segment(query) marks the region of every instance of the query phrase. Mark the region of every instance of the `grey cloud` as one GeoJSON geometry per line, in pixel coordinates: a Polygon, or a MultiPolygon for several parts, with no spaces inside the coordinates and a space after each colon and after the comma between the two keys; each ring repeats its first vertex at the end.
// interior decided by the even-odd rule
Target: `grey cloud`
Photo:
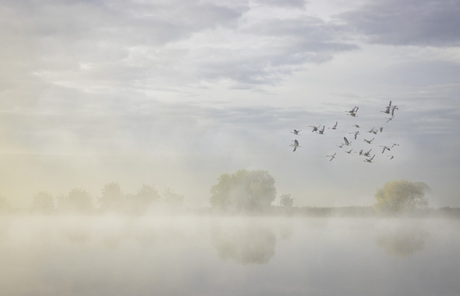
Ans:
{"type": "Polygon", "coordinates": [[[304,8],[306,4],[306,0],[255,0],[254,2],[260,5],[274,6],[277,7],[283,7],[292,8],[290,7],[297,8],[304,8]]]}
{"type": "Polygon", "coordinates": [[[41,61],[42,71],[60,72],[64,67],[76,72],[79,62],[92,63],[96,67],[114,64],[118,65],[129,62],[130,50],[134,48],[146,48],[155,50],[145,52],[150,55],[169,43],[188,38],[194,33],[220,26],[226,27],[235,25],[238,20],[247,8],[243,6],[228,6],[197,1],[184,1],[147,3],[130,1],[110,1],[92,2],[70,1],[50,1],[38,3],[31,1],[10,3],[4,8],[9,12],[4,14],[3,21],[8,24],[21,20],[22,24],[27,30],[15,30],[13,34],[22,38],[34,41],[34,48],[41,61]]]}
{"type": "MultiPolygon", "coordinates": [[[[33,2],[8,4],[11,14],[6,20],[22,19],[29,30],[24,37],[36,40],[37,54],[41,62],[39,72],[45,79],[55,82],[63,81],[69,85],[104,86],[125,85],[129,87],[130,83],[156,85],[194,83],[198,81],[231,80],[239,87],[251,88],[255,85],[276,83],[309,63],[321,63],[331,59],[334,54],[357,48],[340,36],[344,33],[339,26],[314,18],[302,18],[282,20],[276,19],[252,22],[248,28],[241,19],[250,8],[248,2],[226,5],[199,1],[147,2],[104,1],[96,2],[82,2],[70,1],[64,2],[48,1],[39,5],[33,2]],[[189,39],[198,34],[209,44],[194,43],[189,39]],[[218,36],[222,32],[229,32],[231,39],[227,40],[218,36]]],[[[290,1],[286,9],[295,9],[303,1],[290,1]]],[[[282,6],[277,0],[259,4],[282,6]]]]}
{"type": "Polygon", "coordinates": [[[242,28],[241,32],[254,40],[263,43],[263,48],[249,46],[237,49],[213,49],[215,56],[221,58],[211,58],[201,61],[204,66],[199,72],[206,79],[218,78],[222,79],[229,78],[241,85],[274,84],[282,80],[292,73],[305,67],[309,63],[321,63],[332,59],[333,55],[341,52],[353,50],[358,48],[355,44],[343,39],[343,29],[336,24],[325,22],[316,18],[300,18],[287,20],[273,19],[261,21],[248,27],[242,28]]]}
{"type": "Polygon", "coordinates": [[[11,12],[30,25],[36,33],[36,37],[47,38],[61,38],[66,41],[89,39],[94,42],[103,43],[129,42],[129,46],[142,45],[158,45],[184,38],[197,31],[220,25],[228,25],[237,20],[246,9],[242,7],[234,7],[209,3],[205,4],[198,1],[180,1],[151,3],[132,1],[108,1],[92,2],[70,1],[65,2],[59,1],[49,1],[39,4],[33,1],[27,1],[10,5],[11,12]]]}
{"type": "Polygon", "coordinates": [[[412,0],[406,1],[390,0],[380,1],[372,2],[355,11],[343,14],[339,16],[340,19],[345,20],[350,28],[363,35],[372,43],[395,45],[404,45],[427,46],[441,47],[448,46],[460,46],[460,17],[460,4],[455,0],[438,1],[440,0],[412,0]]]}

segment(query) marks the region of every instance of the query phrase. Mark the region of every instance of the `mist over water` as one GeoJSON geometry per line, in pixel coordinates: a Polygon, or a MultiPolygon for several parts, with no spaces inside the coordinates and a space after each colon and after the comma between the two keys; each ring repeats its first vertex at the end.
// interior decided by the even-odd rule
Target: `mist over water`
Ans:
{"type": "Polygon", "coordinates": [[[3,295],[456,295],[460,289],[460,259],[458,255],[460,244],[459,221],[455,219],[433,218],[337,218],[277,217],[199,217],[175,216],[153,217],[120,217],[116,216],[78,217],[5,216],[0,218],[0,289],[3,295]]]}

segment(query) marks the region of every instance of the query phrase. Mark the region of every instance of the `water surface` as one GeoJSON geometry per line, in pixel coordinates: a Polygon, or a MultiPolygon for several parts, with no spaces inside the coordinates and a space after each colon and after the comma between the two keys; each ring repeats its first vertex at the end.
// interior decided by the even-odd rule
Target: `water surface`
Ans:
{"type": "Polygon", "coordinates": [[[105,217],[0,217],[0,290],[2,295],[234,295],[436,295],[460,295],[460,220],[445,219],[315,218],[293,217],[289,218],[189,217],[105,217]]]}

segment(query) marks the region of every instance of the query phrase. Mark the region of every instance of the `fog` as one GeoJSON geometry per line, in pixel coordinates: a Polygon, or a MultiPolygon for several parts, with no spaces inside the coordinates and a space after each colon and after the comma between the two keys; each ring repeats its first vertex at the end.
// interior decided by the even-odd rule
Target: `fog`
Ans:
{"type": "Polygon", "coordinates": [[[0,258],[3,267],[0,271],[0,289],[3,295],[237,295],[453,295],[459,291],[460,261],[458,254],[460,245],[459,220],[444,218],[412,218],[280,217],[152,216],[106,216],[97,217],[69,216],[0,216],[0,258]]]}
{"type": "MultiPolygon", "coordinates": [[[[459,19],[460,5],[454,1],[425,0],[411,1],[332,0],[148,1],[2,1],[0,35],[0,217],[0,295],[334,295],[452,295],[460,293],[459,225],[460,125],[460,48],[459,19]],[[243,182],[248,190],[237,195],[211,191],[220,176],[240,170],[267,170],[276,182],[266,195],[260,183],[243,182]],[[391,190],[384,184],[393,180],[424,182],[433,189],[425,201],[423,192],[391,190]],[[370,164],[358,151],[372,149],[377,157],[370,164]],[[398,193],[403,203],[392,203],[385,191],[398,193]],[[390,102],[399,109],[388,119],[385,109],[390,102]],[[344,137],[352,138],[352,147],[339,148],[344,137]],[[282,205],[280,196],[293,197],[289,204],[282,205]],[[321,134],[311,131],[311,125],[324,127],[321,134]],[[295,153],[289,143],[296,140],[300,143],[295,153]],[[409,209],[411,217],[395,216],[409,209]],[[397,144],[390,153],[383,146],[397,144]],[[338,153],[333,162],[324,156],[338,153]],[[292,129],[303,131],[294,136],[292,129]]],[[[220,186],[235,192],[234,181],[220,186]]]]}

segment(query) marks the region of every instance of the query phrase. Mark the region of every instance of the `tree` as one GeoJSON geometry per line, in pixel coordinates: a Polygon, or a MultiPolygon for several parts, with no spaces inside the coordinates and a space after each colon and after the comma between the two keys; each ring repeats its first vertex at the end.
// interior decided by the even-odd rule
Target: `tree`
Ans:
{"type": "Polygon", "coordinates": [[[211,187],[211,196],[210,201],[212,208],[229,212],[240,212],[247,211],[251,212],[256,211],[262,211],[273,202],[276,196],[275,180],[267,171],[259,170],[247,171],[249,170],[240,170],[233,174],[224,174],[220,176],[217,183],[211,187]]]}
{"type": "Polygon", "coordinates": [[[289,208],[293,206],[294,199],[293,198],[292,199],[290,194],[283,194],[280,198],[280,206],[284,207],[288,207],[289,208]]]}
{"type": "Polygon", "coordinates": [[[183,202],[184,196],[179,194],[167,187],[164,190],[163,196],[163,200],[166,205],[173,208],[176,208],[181,206],[183,202]]]}
{"type": "Polygon", "coordinates": [[[71,190],[67,196],[62,197],[59,201],[59,210],[63,212],[73,213],[80,214],[88,214],[93,212],[94,207],[91,195],[83,189],[76,188],[71,190]]]}
{"type": "Polygon", "coordinates": [[[33,199],[32,208],[32,212],[37,213],[44,214],[48,215],[53,213],[55,210],[55,206],[53,197],[48,193],[43,191],[36,194],[33,199]]]}
{"type": "Polygon", "coordinates": [[[136,194],[130,196],[129,201],[131,206],[131,210],[132,214],[139,215],[145,214],[149,207],[154,201],[158,201],[160,197],[153,185],[149,186],[150,185],[143,185],[136,194]]]}
{"type": "Polygon", "coordinates": [[[404,180],[395,180],[387,183],[382,188],[377,190],[375,197],[377,201],[373,208],[378,212],[383,213],[398,213],[412,211],[418,209],[425,208],[428,204],[427,200],[424,198],[425,192],[429,191],[429,186],[422,182],[411,182],[404,180]]]}
{"type": "Polygon", "coordinates": [[[104,212],[108,211],[113,212],[119,212],[123,210],[124,202],[124,195],[119,184],[117,183],[110,183],[105,185],[102,191],[102,195],[100,199],[99,198],[100,206],[101,210],[104,212]]]}

